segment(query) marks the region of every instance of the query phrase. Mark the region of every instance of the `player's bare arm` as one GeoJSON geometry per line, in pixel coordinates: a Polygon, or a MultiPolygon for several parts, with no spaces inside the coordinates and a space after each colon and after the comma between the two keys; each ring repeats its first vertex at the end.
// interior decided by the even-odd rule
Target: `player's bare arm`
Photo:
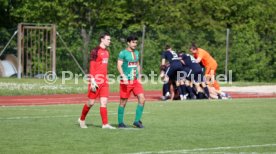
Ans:
{"type": "Polygon", "coordinates": [[[138,76],[138,80],[141,80],[141,67],[139,61],[137,63],[138,76]]]}
{"type": "Polygon", "coordinates": [[[185,66],[185,64],[184,60],[180,60],[182,64],[184,64],[185,66]]]}
{"type": "Polygon", "coordinates": [[[164,58],[162,58],[161,65],[165,65],[166,63],[166,59],[164,58]]]}
{"type": "Polygon", "coordinates": [[[117,68],[122,78],[122,80],[126,81],[127,79],[127,78],[123,72],[122,66],[123,62],[123,61],[119,59],[117,62],[117,68]]]}

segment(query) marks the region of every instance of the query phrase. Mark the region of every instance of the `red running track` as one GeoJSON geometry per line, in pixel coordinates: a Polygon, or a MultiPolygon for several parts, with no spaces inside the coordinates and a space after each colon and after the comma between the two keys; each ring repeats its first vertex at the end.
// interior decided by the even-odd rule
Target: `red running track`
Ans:
{"type": "MultiPolygon", "coordinates": [[[[87,101],[88,100],[86,94],[58,94],[56,95],[46,95],[26,96],[0,96],[0,106],[10,106],[29,105],[41,105],[62,104],[81,104],[87,101]]],[[[274,93],[267,94],[263,93],[246,93],[226,92],[233,98],[276,98],[276,94],[274,93]]],[[[147,102],[150,101],[158,101],[160,100],[161,92],[159,91],[147,91],[146,90],[145,95],[147,102]]],[[[119,102],[119,94],[117,93],[111,93],[109,98],[109,102],[119,102]]],[[[129,100],[131,102],[135,102],[138,100],[133,96],[131,96],[129,100]]]]}

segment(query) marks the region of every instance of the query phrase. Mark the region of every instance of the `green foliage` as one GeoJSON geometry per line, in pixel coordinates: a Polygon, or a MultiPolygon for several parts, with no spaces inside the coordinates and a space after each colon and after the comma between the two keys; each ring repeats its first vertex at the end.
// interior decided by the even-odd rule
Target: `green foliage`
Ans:
{"type": "MultiPolygon", "coordinates": [[[[276,42],[276,1],[272,0],[261,0],[257,1],[247,0],[211,0],[207,1],[197,0],[188,0],[184,1],[166,0],[155,1],[151,0],[108,0],[97,0],[93,1],[79,0],[69,0],[65,1],[57,0],[51,1],[45,0],[37,1],[33,0],[17,1],[11,1],[5,0],[0,3],[1,16],[0,20],[1,38],[0,47],[4,46],[4,42],[8,40],[10,35],[7,35],[8,29],[15,28],[19,22],[34,23],[53,23],[57,25],[57,29],[78,61],[85,70],[87,69],[89,51],[98,44],[97,40],[100,33],[104,31],[110,31],[112,38],[112,46],[109,48],[111,53],[109,73],[117,74],[116,63],[118,52],[124,48],[125,44],[124,40],[126,36],[133,33],[138,35],[141,39],[142,31],[142,25],[146,25],[146,37],[144,47],[143,60],[143,73],[149,74],[152,69],[157,73],[160,62],[160,54],[166,44],[170,44],[176,51],[187,52],[191,42],[196,42],[198,46],[209,51],[219,64],[218,69],[219,74],[224,73],[225,61],[225,49],[226,29],[230,28],[230,38],[229,69],[233,70],[233,74],[234,80],[263,81],[276,79],[276,53],[274,46],[276,42]]],[[[80,71],[67,52],[62,43],[58,39],[57,52],[57,65],[58,75],[63,70],[69,70],[80,74],[80,71]]]]}

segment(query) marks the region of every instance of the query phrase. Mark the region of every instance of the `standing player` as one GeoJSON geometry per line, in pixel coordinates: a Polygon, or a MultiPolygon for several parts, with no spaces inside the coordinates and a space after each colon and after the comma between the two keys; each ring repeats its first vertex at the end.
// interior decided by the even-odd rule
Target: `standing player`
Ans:
{"type": "MultiPolygon", "coordinates": [[[[195,59],[196,57],[196,62],[198,63],[202,62],[202,64],[205,68],[205,74],[207,83],[211,81],[211,83],[218,92],[219,94],[220,92],[220,87],[218,83],[215,79],[215,75],[217,67],[217,63],[215,59],[206,51],[200,48],[199,48],[193,43],[190,49],[190,50],[194,55],[195,59]]],[[[220,95],[219,96],[220,98],[220,95]]]]}
{"type": "Polygon", "coordinates": [[[139,54],[138,50],[136,50],[138,39],[137,37],[133,36],[129,36],[127,39],[127,48],[123,50],[119,53],[119,55],[117,63],[117,68],[119,72],[121,77],[120,86],[120,103],[118,109],[118,127],[121,128],[125,128],[126,126],[124,123],[124,112],[126,104],[131,93],[132,92],[138,99],[138,104],[136,110],[136,114],[135,119],[133,125],[138,128],[145,128],[142,124],[141,119],[145,103],[145,100],[143,88],[140,82],[140,71],[139,58],[139,54]]]}
{"type": "Polygon", "coordinates": [[[90,57],[90,83],[88,86],[88,96],[89,100],[87,104],[84,104],[82,111],[81,116],[78,121],[81,128],[87,128],[87,126],[85,123],[85,119],[87,114],[91,108],[95,103],[95,99],[99,97],[100,99],[100,112],[102,120],[102,128],[110,129],[114,129],[116,128],[108,124],[107,105],[109,93],[109,88],[107,76],[107,70],[109,54],[108,50],[106,49],[110,44],[110,35],[107,33],[103,33],[100,37],[99,39],[100,43],[98,47],[94,48],[91,52],[90,57]]]}

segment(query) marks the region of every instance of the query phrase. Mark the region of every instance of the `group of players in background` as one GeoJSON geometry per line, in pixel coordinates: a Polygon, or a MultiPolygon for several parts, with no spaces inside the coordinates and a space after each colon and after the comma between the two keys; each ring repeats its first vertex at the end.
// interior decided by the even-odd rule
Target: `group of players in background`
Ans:
{"type": "Polygon", "coordinates": [[[226,99],[230,97],[221,91],[220,86],[216,80],[215,81],[215,77],[217,66],[217,62],[207,51],[197,47],[193,42],[189,50],[193,55],[186,53],[177,53],[173,51],[171,46],[166,45],[165,50],[162,54],[161,69],[160,75],[164,82],[163,87],[163,95],[160,99],[164,100],[170,99],[173,100],[181,99],[179,100],[196,99],[226,99]]]}

